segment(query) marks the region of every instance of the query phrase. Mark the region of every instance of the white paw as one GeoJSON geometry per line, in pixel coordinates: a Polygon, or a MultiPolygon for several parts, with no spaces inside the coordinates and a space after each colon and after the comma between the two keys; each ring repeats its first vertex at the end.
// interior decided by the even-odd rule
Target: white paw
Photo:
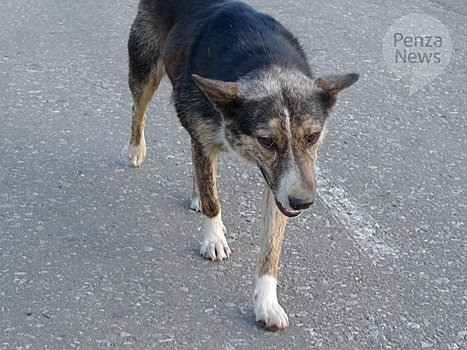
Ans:
{"type": "Polygon", "coordinates": [[[200,254],[205,258],[213,260],[213,261],[217,260],[221,261],[230,257],[231,251],[224,237],[223,239],[216,241],[203,241],[203,243],[200,250],[200,254]]]}
{"type": "Polygon", "coordinates": [[[276,288],[277,282],[275,278],[264,274],[262,277],[258,278],[254,295],[255,303],[255,309],[256,320],[260,325],[269,330],[274,331],[282,330],[289,326],[288,318],[284,310],[279,304],[277,299],[276,288]]]}
{"type": "Polygon", "coordinates": [[[228,245],[224,234],[226,231],[225,227],[222,222],[220,211],[217,216],[213,218],[204,217],[204,233],[203,242],[201,246],[200,253],[203,257],[213,260],[222,260],[226,259],[231,255],[231,251],[228,245]]]}
{"type": "Polygon", "coordinates": [[[146,143],[144,139],[145,138],[143,138],[138,146],[135,146],[129,143],[127,155],[130,162],[134,167],[139,167],[145,158],[146,154],[146,143]]]}
{"type": "Polygon", "coordinates": [[[200,197],[194,196],[196,197],[192,197],[192,198],[190,206],[191,209],[196,212],[201,212],[202,210],[201,202],[199,198],[200,197]]]}

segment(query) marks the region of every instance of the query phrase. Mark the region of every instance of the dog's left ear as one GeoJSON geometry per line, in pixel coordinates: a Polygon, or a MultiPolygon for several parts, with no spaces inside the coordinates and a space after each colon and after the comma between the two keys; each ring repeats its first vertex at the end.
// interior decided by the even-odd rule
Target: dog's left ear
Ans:
{"type": "Polygon", "coordinates": [[[209,79],[201,77],[195,74],[191,75],[198,86],[204,93],[213,104],[218,111],[225,114],[227,108],[232,107],[237,100],[237,96],[238,88],[236,82],[227,82],[216,80],[209,79]]]}
{"type": "Polygon", "coordinates": [[[348,74],[344,75],[337,75],[321,77],[316,80],[316,84],[319,88],[323,90],[320,94],[321,99],[327,112],[330,113],[337,100],[337,93],[344,89],[349,87],[355,83],[359,78],[359,74],[348,74]]]}

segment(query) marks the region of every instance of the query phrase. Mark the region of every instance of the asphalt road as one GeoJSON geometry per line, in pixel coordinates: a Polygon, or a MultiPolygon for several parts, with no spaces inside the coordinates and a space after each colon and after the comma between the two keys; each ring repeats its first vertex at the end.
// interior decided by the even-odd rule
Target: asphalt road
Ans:
{"type": "Polygon", "coordinates": [[[221,156],[219,167],[219,192],[232,255],[226,262],[212,263],[199,256],[201,217],[188,211],[191,188],[191,161],[188,135],[180,126],[170,103],[171,85],[164,79],[149,111],[146,132],[148,157],[141,169],[132,169],[125,157],[130,128],[131,99],[127,86],[126,38],[136,11],[137,1],[1,0],[0,11],[0,349],[437,349],[467,349],[466,186],[467,182],[466,65],[467,4],[463,1],[445,0],[376,3],[368,0],[297,1],[251,0],[252,5],[275,16],[300,38],[317,75],[359,71],[362,80],[341,95],[319,158],[319,198],[312,209],[288,223],[279,268],[279,301],[290,316],[291,326],[279,334],[263,331],[254,321],[252,295],[259,248],[259,210],[262,186],[260,173],[228,155],[221,156]],[[424,88],[409,96],[405,78],[389,70],[382,53],[383,38],[394,21],[412,13],[423,13],[442,22],[452,38],[452,58],[444,71],[424,88]]]}

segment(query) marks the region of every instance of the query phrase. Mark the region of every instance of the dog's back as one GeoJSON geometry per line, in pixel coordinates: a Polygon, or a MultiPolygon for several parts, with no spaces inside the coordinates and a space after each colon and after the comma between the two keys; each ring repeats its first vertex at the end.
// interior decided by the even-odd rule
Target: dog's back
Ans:
{"type": "MultiPolygon", "coordinates": [[[[174,85],[181,78],[184,69],[190,81],[192,73],[226,81],[235,81],[241,76],[259,68],[264,68],[269,65],[285,66],[297,69],[310,76],[311,72],[301,47],[292,34],[273,18],[257,11],[250,6],[240,2],[228,0],[144,0],[140,2],[138,20],[133,25],[132,32],[139,32],[138,42],[145,42],[145,50],[150,54],[148,47],[156,46],[161,54],[166,73],[174,85]]],[[[129,53],[142,51],[132,47],[129,53]]]]}
{"type": "Polygon", "coordinates": [[[248,5],[240,2],[229,1],[216,6],[215,11],[211,8],[209,14],[205,12],[207,16],[199,19],[200,31],[194,34],[194,38],[189,49],[186,64],[187,74],[195,73],[204,77],[229,81],[237,81],[240,77],[257,69],[264,69],[272,65],[281,66],[299,70],[305,74],[311,75],[305,56],[297,40],[281,24],[271,17],[257,11],[248,5]]]}

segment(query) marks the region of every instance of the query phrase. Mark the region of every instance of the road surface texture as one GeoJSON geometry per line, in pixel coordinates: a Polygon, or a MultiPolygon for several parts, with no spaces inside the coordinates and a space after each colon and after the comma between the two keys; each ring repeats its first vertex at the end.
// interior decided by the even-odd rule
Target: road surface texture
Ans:
{"type": "Polygon", "coordinates": [[[463,1],[445,0],[399,2],[359,0],[304,1],[250,0],[251,5],[278,18],[300,39],[317,76],[332,73],[359,72],[362,76],[356,85],[342,93],[329,124],[327,138],[319,153],[319,197],[312,208],[288,223],[280,262],[278,296],[291,321],[288,330],[276,333],[266,332],[255,323],[252,300],[259,249],[260,202],[263,184],[260,173],[229,155],[219,157],[219,192],[232,255],[227,261],[212,263],[199,256],[201,216],[188,211],[192,184],[189,136],[179,124],[170,101],[171,87],[165,78],[149,109],[146,133],[148,156],[141,169],[132,168],[125,156],[130,133],[131,98],[128,90],[126,41],[138,1],[2,0],[0,4],[0,186],[0,349],[463,349],[467,349],[466,186],[467,182],[466,65],[467,4],[463,1]],[[382,55],[383,39],[394,20],[413,13],[423,13],[442,22],[451,36],[453,49],[448,67],[428,85],[410,96],[404,78],[389,70],[382,55]]]}

